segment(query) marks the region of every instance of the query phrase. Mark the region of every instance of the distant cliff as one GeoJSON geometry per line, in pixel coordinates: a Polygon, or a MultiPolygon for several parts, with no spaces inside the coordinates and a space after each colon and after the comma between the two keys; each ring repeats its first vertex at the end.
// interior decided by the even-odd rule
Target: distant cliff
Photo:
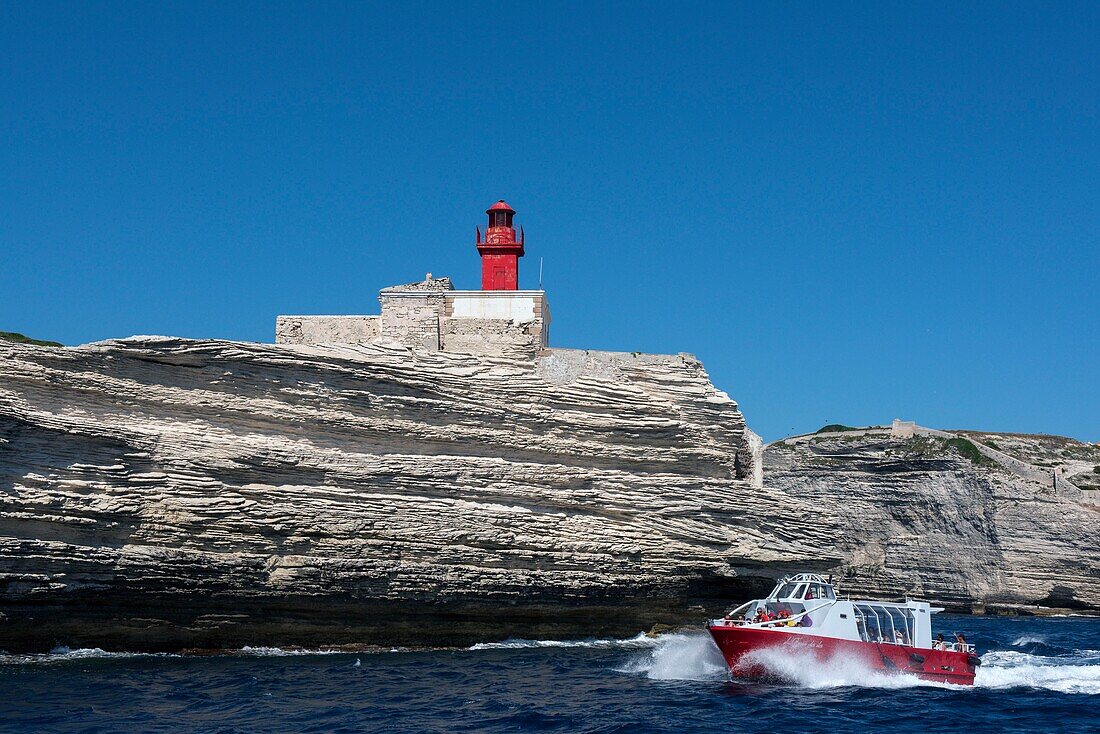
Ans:
{"type": "Polygon", "coordinates": [[[1029,612],[1035,606],[1100,612],[1100,491],[1093,483],[1094,467],[1100,464],[1100,447],[1061,437],[938,431],[918,428],[899,432],[883,427],[860,431],[818,433],[771,444],[765,454],[765,483],[823,508],[812,531],[845,560],[837,572],[847,591],[889,598],[907,594],[961,609],[1029,612]]]}
{"type": "Polygon", "coordinates": [[[1050,489],[993,463],[968,458],[944,438],[878,434],[805,437],[767,449],[765,485],[755,487],[760,447],[734,401],[714,386],[694,358],[549,349],[533,359],[414,351],[395,345],[313,347],[141,337],[63,349],[0,343],[0,650],[36,650],[59,644],[134,649],[340,643],[461,644],[489,638],[633,633],[659,622],[696,622],[729,601],[768,586],[775,575],[800,570],[833,571],[854,588],[892,597],[911,592],[964,609],[976,604],[1037,604],[1100,610],[1097,511],[1084,490],[1050,489]]]}

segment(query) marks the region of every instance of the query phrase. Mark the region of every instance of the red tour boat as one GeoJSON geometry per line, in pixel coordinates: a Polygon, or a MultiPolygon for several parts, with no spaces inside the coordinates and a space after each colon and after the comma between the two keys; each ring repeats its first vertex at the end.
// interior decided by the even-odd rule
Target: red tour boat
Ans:
{"type": "Polygon", "coordinates": [[[781,580],[767,598],[751,601],[733,610],[723,618],[709,621],[707,627],[724,657],[733,675],[744,677],[768,677],[766,658],[771,651],[807,654],[820,663],[838,659],[855,662],[875,671],[907,674],[931,681],[970,685],[974,682],[976,668],[981,662],[971,646],[962,641],[948,642],[931,638],[931,615],[944,610],[922,602],[889,603],[838,599],[831,583],[816,574],[799,574],[781,580]]]}

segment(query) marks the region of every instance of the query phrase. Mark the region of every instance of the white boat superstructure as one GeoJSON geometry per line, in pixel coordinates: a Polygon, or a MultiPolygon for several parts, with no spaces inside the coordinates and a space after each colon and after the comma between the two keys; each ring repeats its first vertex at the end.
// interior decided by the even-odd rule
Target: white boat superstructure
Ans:
{"type": "MultiPolygon", "coordinates": [[[[902,644],[912,647],[932,649],[931,616],[944,610],[940,607],[932,607],[926,602],[907,600],[901,603],[839,599],[831,582],[817,574],[802,573],[781,580],[766,598],[749,601],[715,622],[729,621],[738,615],[744,615],[739,624],[748,627],[783,627],[791,633],[886,644],[902,644]]],[[[955,649],[955,643],[945,643],[949,649],[955,649]]]]}
{"type": "Polygon", "coordinates": [[[768,595],[741,605],[718,620],[713,620],[706,625],[734,676],[765,677],[769,672],[759,656],[767,650],[804,651],[820,662],[839,656],[883,672],[904,672],[924,679],[974,685],[975,671],[982,662],[960,635],[953,644],[939,636],[932,640],[932,615],[944,609],[908,599],[899,603],[838,599],[832,583],[815,573],[800,573],[782,579],[768,595]]]}
{"type": "Polygon", "coordinates": [[[759,667],[744,662],[750,654],[763,648],[799,646],[810,648],[818,657],[836,654],[854,655],[875,668],[892,672],[905,671],[926,679],[972,684],[975,670],[981,661],[959,634],[954,642],[932,637],[931,616],[944,610],[926,602],[907,599],[899,603],[838,598],[831,581],[811,572],[783,578],[765,598],[749,601],[719,619],[709,621],[708,628],[732,670],[759,674],[759,667]]]}

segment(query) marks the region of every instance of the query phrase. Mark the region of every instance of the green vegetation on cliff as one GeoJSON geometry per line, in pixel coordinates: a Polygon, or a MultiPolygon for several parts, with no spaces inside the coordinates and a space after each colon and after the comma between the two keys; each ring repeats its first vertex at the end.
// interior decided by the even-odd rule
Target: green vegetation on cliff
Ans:
{"type": "Polygon", "coordinates": [[[39,346],[60,347],[65,346],[58,342],[33,339],[22,334],[13,332],[8,332],[0,331],[0,340],[4,340],[19,343],[39,346]]]}
{"type": "Polygon", "coordinates": [[[841,424],[828,424],[817,430],[816,433],[843,432],[861,430],[860,428],[852,427],[841,424]]]}
{"type": "Polygon", "coordinates": [[[958,437],[946,439],[945,445],[956,450],[960,455],[969,460],[976,465],[993,465],[995,462],[980,451],[970,440],[958,437]]]}

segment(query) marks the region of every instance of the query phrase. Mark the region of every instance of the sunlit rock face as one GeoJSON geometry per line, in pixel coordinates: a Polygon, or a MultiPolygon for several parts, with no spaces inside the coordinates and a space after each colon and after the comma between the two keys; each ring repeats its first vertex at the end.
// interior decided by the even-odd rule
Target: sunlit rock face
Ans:
{"type": "Polygon", "coordinates": [[[0,345],[0,650],[67,644],[156,648],[234,645],[362,642],[439,644],[519,634],[580,634],[628,631],[702,612],[690,606],[760,584],[762,576],[798,567],[812,547],[788,531],[810,507],[749,487],[755,470],[750,435],[736,403],[714,387],[693,357],[550,350],[534,360],[414,351],[399,345],[312,347],[136,337],[66,350],[0,345]]]}

